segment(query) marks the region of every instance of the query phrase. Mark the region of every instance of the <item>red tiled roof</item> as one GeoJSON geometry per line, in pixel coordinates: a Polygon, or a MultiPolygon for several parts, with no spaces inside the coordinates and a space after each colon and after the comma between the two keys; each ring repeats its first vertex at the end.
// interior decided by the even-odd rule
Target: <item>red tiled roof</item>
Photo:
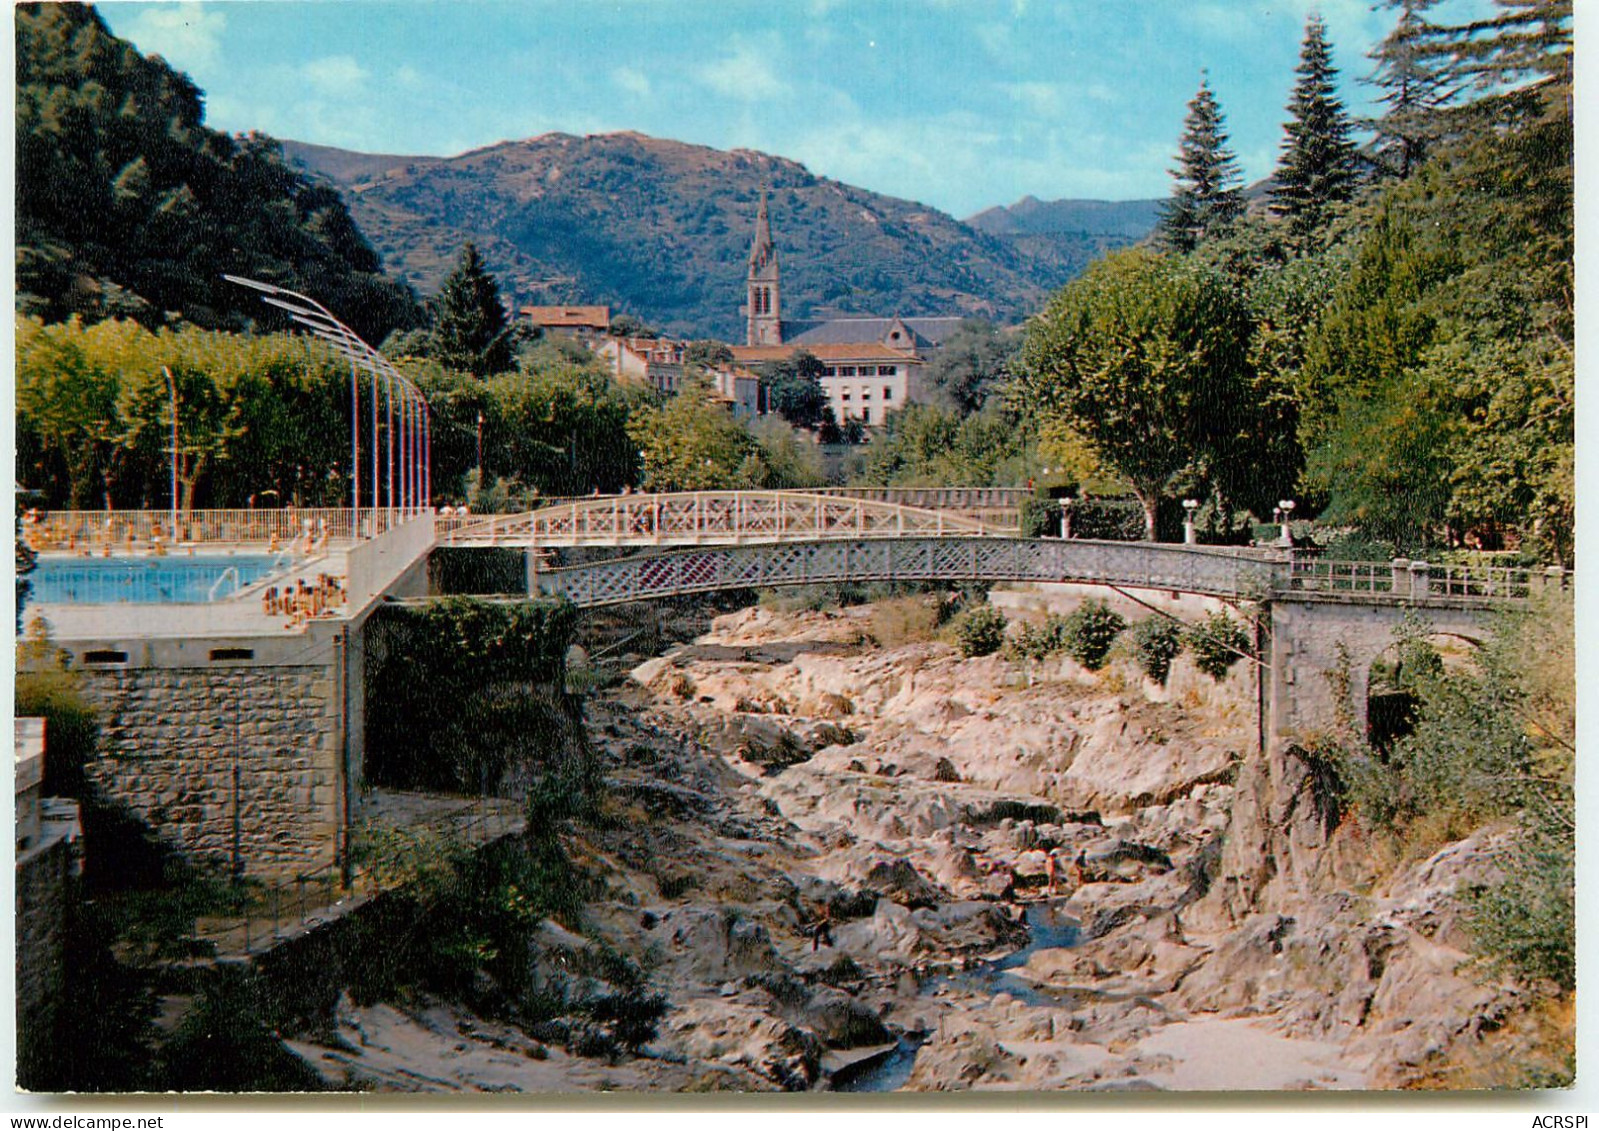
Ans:
{"type": "Polygon", "coordinates": [[[610,311],[608,306],[532,306],[522,308],[522,314],[528,317],[535,325],[559,327],[587,327],[608,328],[610,324],[610,311]]]}

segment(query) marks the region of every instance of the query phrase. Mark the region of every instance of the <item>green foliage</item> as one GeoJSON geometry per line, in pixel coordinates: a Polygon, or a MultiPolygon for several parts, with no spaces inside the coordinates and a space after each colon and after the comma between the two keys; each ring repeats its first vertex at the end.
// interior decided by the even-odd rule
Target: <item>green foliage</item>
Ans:
{"type": "Polygon", "coordinates": [[[1131,640],[1134,656],[1142,671],[1150,678],[1161,684],[1165,684],[1172,663],[1180,653],[1183,645],[1183,634],[1179,624],[1163,617],[1152,616],[1139,621],[1134,627],[1131,640]]]}
{"type": "Polygon", "coordinates": [[[1198,93],[1190,103],[1179,148],[1178,168],[1172,171],[1177,184],[1162,213],[1160,231],[1164,243],[1173,250],[1187,253],[1221,232],[1244,212],[1241,177],[1234,154],[1228,149],[1223,115],[1207,80],[1202,80],[1198,93]]]}
{"type": "Polygon", "coordinates": [[[962,655],[968,658],[990,654],[999,650],[1005,642],[1005,631],[1007,620],[1002,612],[985,602],[974,605],[956,617],[950,624],[958,648],[962,655]]]}
{"type": "Polygon", "coordinates": [[[1250,638],[1242,626],[1227,614],[1217,612],[1209,614],[1199,623],[1189,628],[1185,635],[1184,642],[1194,658],[1195,667],[1218,682],[1225,678],[1234,663],[1241,658],[1250,655],[1250,638]]]}
{"type": "Polygon", "coordinates": [[[390,646],[369,678],[368,777],[385,785],[487,794],[552,773],[585,773],[591,757],[574,712],[562,694],[565,655],[577,613],[565,603],[492,604],[458,596],[416,608],[386,607],[381,624],[390,646]]]}
{"type": "Polygon", "coordinates": [[[1491,966],[1529,981],[1548,979],[1568,993],[1576,986],[1575,874],[1572,808],[1541,806],[1526,811],[1514,844],[1501,855],[1506,879],[1496,884],[1479,888],[1467,894],[1470,927],[1478,950],[1491,966]]]}
{"type": "Polygon", "coordinates": [[[439,293],[431,304],[433,323],[430,338],[430,354],[447,368],[483,376],[508,370],[511,366],[510,328],[500,296],[497,282],[484,268],[475,245],[468,241],[464,246],[456,267],[444,281],[439,293]]]}
{"type": "Polygon", "coordinates": [[[821,383],[825,366],[809,351],[801,349],[784,359],[761,365],[761,375],[766,387],[769,408],[795,427],[813,429],[832,419],[830,403],[821,383]]]}
{"type": "Polygon", "coordinates": [[[1012,362],[1020,343],[1016,335],[999,330],[991,323],[975,319],[967,319],[945,339],[936,355],[922,369],[920,377],[934,405],[962,414],[970,414],[981,408],[991,394],[1001,388],[1009,379],[1012,362]]]}
{"type": "Polygon", "coordinates": [[[1065,648],[1067,624],[1065,618],[1050,614],[1039,627],[1027,622],[1020,623],[1012,633],[1006,643],[1007,650],[1020,658],[1038,661],[1065,648]]]}
{"type": "Polygon", "coordinates": [[[276,1092],[323,1090],[320,1078],[311,1067],[288,1050],[269,1027],[260,979],[251,968],[220,966],[212,969],[205,985],[175,1033],[161,1049],[160,1078],[164,1087],[177,1091],[276,1092]]]}
{"type": "Polygon", "coordinates": [[[1059,501],[1029,497],[1023,500],[1020,509],[1020,535],[1025,538],[1040,538],[1060,534],[1061,508],[1059,501]]]}
{"type": "Polygon", "coordinates": [[[1061,632],[1063,650],[1074,660],[1089,671],[1096,671],[1103,667],[1112,645],[1126,627],[1127,621],[1102,601],[1086,600],[1064,619],[1061,632]]]}
{"type": "Polygon", "coordinates": [[[100,732],[99,714],[84,697],[75,673],[60,668],[49,667],[41,669],[17,671],[14,686],[14,717],[40,717],[44,719],[47,750],[43,787],[45,795],[86,799],[87,783],[84,771],[96,754],[100,732]]]}
{"type": "Polygon", "coordinates": [[[1025,481],[1030,464],[1030,443],[1024,417],[990,401],[980,412],[963,417],[955,411],[928,404],[912,404],[887,416],[886,426],[867,447],[865,463],[855,482],[862,486],[1013,486],[1025,481]]]}
{"type": "Polygon", "coordinates": [[[420,319],[411,291],[381,276],[378,260],[333,188],[288,168],[278,142],[257,133],[235,138],[204,127],[203,95],[187,77],[112,35],[91,5],[25,4],[16,8],[17,308],[48,320],[132,318],[152,327],[184,321],[203,327],[240,329],[253,323],[282,328],[288,320],[264,307],[251,292],[222,281],[223,272],[265,279],[316,296],[371,342],[420,319]]]}
{"type": "Polygon", "coordinates": [[[1248,309],[1220,271],[1202,262],[1140,250],[1118,253],[1098,262],[1054,298],[1045,312],[1030,324],[1022,356],[1021,380],[1011,389],[1014,402],[1034,407],[1044,420],[1059,420],[1092,444],[1097,455],[1130,485],[1145,507],[1146,538],[1155,538],[1157,505],[1182,484],[1208,480],[1218,493],[1237,498],[1241,484],[1282,446],[1285,436],[1270,420],[1282,414],[1273,401],[1260,397],[1249,357],[1252,328],[1248,309]]]}
{"type": "Polygon", "coordinates": [[[762,457],[760,447],[747,428],[722,407],[710,401],[703,388],[691,382],[659,407],[647,403],[636,406],[627,423],[627,434],[636,445],[642,467],[641,486],[650,491],[683,491],[756,488],[764,485],[769,471],[762,457]]]}
{"type": "Polygon", "coordinates": [[[765,467],[762,486],[773,488],[805,488],[822,486],[828,481],[818,448],[809,435],[773,416],[767,415],[753,421],[747,426],[759,449],[760,458],[765,467]]]}
{"type": "Polygon", "coordinates": [[[1314,15],[1307,23],[1293,95],[1289,107],[1290,118],[1271,194],[1273,211],[1284,217],[1295,235],[1302,238],[1318,235],[1331,218],[1332,210],[1352,199],[1359,175],[1359,156],[1349,137],[1352,125],[1337,94],[1337,70],[1333,67],[1324,22],[1314,15]]]}

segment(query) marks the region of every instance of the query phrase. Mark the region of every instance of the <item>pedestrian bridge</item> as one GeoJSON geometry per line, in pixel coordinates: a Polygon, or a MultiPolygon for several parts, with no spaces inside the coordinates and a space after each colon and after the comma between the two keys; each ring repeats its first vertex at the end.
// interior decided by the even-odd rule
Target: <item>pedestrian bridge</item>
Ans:
{"type": "Polygon", "coordinates": [[[509,515],[439,515],[435,523],[438,545],[469,548],[663,547],[811,542],[841,539],[1002,535],[1015,533],[1014,510],[1008,516],[994,507],[978,508],[960,495],[947,500],[911,496],[925,505],[909,505],[885,490],[880,497],[848,496],[831,493],[792,491],[706,491],[676,493],[615,495],[553,501],[537,510],[509,515]]]}

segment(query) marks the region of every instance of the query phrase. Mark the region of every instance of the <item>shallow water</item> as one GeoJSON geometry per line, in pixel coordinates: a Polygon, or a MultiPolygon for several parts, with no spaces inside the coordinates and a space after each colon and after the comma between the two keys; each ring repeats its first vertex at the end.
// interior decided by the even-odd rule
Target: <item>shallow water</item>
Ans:
{"type": "MultiPolygon", "coordinates": [[[[1026,945],[998,959],[984,962],[964,971],[934,975],[918,980],[920,994],[931,995],[944,988],[993,996],[1003,992],[1029,1006],[1057,1006],[1072,996],[1068,993],[1052,993],[1010,972],[1025,965],[1035,951],[1075,946],[1080,936],[1080,925],[1062,914],[1055,903],[1040,902],[1028,905],[1024,914],[1029,933],[1026,945]]],[[[929,1037],[925,1032],[902,1035],[895,1049],[879,1060],[856,1067],[834,1079],[833,1090],[852,1092],[889,1092],[903,1087],[914,1070],[916,1054],[929,1037]]]]}

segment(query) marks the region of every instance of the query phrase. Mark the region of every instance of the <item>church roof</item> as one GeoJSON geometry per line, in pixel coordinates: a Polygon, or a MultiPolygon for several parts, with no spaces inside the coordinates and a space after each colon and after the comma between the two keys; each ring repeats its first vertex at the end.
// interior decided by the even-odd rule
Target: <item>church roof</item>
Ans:
{"type": "Polygon", "coordinates": [[[910,317],[904,318],[846,317],[817,321],[785,321],[783,327],[785,341],[810,348],[837,343],[882,342],[889,339],[896,322],[908,327],[913,337],[903,348],[936,348],[964,321],[959,317],[910,317]]]}

